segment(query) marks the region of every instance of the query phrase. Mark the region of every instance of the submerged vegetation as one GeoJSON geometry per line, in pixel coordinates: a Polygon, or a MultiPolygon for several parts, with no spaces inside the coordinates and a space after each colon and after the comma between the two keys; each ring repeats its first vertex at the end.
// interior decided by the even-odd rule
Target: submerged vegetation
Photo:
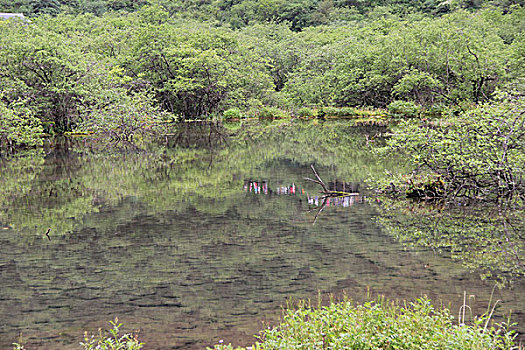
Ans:
{"type": "Polygon", "coordinates": [[[409,204],[393,200],[383,199],[380,204],[374,205],[378,211],[377,219],[385,232],[411,249],[422,247],[429,248],[438,253],[446,253],[453,259],[460,262],[471,271],[479,273],[482,279],[490,279],[500,286],[511,285],[525,276],[525,267],[523,260],[525,253],[525,242],[523,238],[525,231],[523,211],[519,210],[498,211],[499,208],[476,206],[465,208],[460,206],[438,203],[413,202],[409,204]]]}

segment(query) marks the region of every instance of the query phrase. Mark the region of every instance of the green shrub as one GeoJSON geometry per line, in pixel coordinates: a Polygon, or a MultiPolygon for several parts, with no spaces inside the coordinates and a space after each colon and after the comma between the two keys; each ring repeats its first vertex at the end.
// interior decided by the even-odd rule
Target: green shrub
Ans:
{"type": "Polygon", "coordinates": [[[243,116],[242,115],[241,111],[237,108],[232,108],[223,112],[223,117],[228,120],[229,119],[239,119],[243,116]]]}
{"type": "Polygon", "coordinates": [[[271,120],[278,119],[284,117],[284,113],[280,109],[273,107],[263,107],[259,112],[259,119],[262,120],[271,120]]]}
{"type": "Polygon", "coordinates": [[[143,141],[145,137],[156,135],[160,129],[163,121],[174,117],[162,111],[155,104],[151,97],[144,94],[138,93],[133,95],[119,94],[114,95],[115,103],[101,106],[99,104],[92,109],[88,109],[83,113],[89,116],[75,128],[74,132],[84,132],[91,133],[102,136],[108,140],[115,141],[134,142],[143,141]]]}
{"type": "Polygon", "coordinates": [[[422,115],[425,117],[432,118],[440,118],[447,115],[451,113],[448,108],[444,105],[440,104],[436,104],[427,107],[422,111],[422,115]]]}
{"type": "Polygon", "coordinates": [[[15,104],[11,106],[8,106],[0,101],[0,149],[4,148],[13,148],[23,146],[35,146],[42,145],[42,141],[41,137],[43,130],[40,120],[28,109],[21,104],[15,104]]]}
{"type": "Polygon", "coordinates": [[[299,109],[298,114],[299,117],[308,117],[315,116],[315,111],[310,108],[306,107],[304,107],[299,109]]]}
{"type": "Polygon", "coordinates": [[[356,110],[356,115],[360,117],[382,117],[386,116],[386,112],[384,110],[380,109],[358,109],[360,110],[356,110]]]}
{"type": "Polygon", "coordinates": [[[329,117],[334,116],[338,116],[338,108],[334,107],[323,107],[322,110],[325,116],[329,117]]]}
{"type": "Polygon", "coordinates": [[[339,108],[336,115],[340,117],[349,117],[354,116],[358,113],[356,113],[356,109],[352,107],[343,107],[339,108]]]}
{"type": "Polygon", "coordinates": [[[108,331],[109,335],[104,336],[101,331],[97,337],[93,336],[89,338],[86,331],[84,338],[84,342],[79,343],[81,344],[83,350],[142,350],[143,344],[139,342],[136,335],[129,334],[119,335],[119,328],[123,325],[119,323],[117,318],[114,322],[110,321],[112,328],[108,331]]]}
{"type": "MultiPolygon", "coordinates": [[[[483,316],[474,320],[472,325],[454,324],[452,316],[447,309],[437,310],[426,297],[410,303],[399,304],[380,298],[376,301],[369,301],[359,306],[347,300],[340,303],[332,302],[328,307],[314,308],[303,302],[295,309],[288,308],[280,325],[263,331],[260,337],[261,342],[249,348],[254,349],[330,349],[334,350],[345,349],[408,349],[412,350],[427,349],[453,349],[457,350],[470,349],[513,349],[515,336],[513,332],[507,332],[499,325],[487,326],[488,317],[483,316]]],[[[218,350],[234,349],[231,345],[218,344],[213,349],[218,350]]]]}
{"type": "MultiPolygon", "coordinates": [[[[407,154],[414,174],[434,174],[445,183],[440,190],[447,197],[466,197],[476,199],[496,200],[502,198],[525,198],[525,144],[523,136],[525,132],[525,96],[509,96],[495,104],[481,106],[445,123],[403,121],[387,142],[389,150],[392,154],[407,154]]],[[[408,191],[413,195],[418,192],[408,191]]]]}
{"type": "Polygon", "coordinates": [[[331,117],[353,117],[358,115],[359,114],[356,108],[350,107],[323,107],[322,110],[324,112],[326,116],[331,117]]]}
{"type": "Polygon", "coordinates": [[[420,111],[420,107],[413,102],[407,101],[394,101],[388,105],[388,111],[392,117],[398,117],[411,117],[410,118],[418,116],[420,111]]]}

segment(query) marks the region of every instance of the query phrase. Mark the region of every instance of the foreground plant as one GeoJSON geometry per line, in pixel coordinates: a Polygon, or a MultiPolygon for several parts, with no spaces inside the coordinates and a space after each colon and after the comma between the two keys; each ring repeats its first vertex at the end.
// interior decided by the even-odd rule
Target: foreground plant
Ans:
{"type": "Polygon", "coordinates": [[[108,337],[104,335],[100,329],[99,334],[96,338],[95,336],[88,337],[87,331],[84,336],[84,342],[79,343],[81,344],[83,350],[138,350],[143,348],[143,344],[138,341],[137,335],[129,334],[119,335],[119,329],[123,324],[118,323],[117,317],[114,322],[110,321],[112,328],[108,330],[109,334],[108,337]]]}
{"type": "MultiPolygon", "coordinates": [[[[305,349],[409,349],[413,350],[422,349],[519,349],[514,342],[515,334],[508,330],[508,324],[495,324],[489,326],[490,314],[475,318],[471,325],[460,324],[456,325],[452,316],[447,309],[436,309],[427,298],[421,298],[411,303],[399,304],[380,298],[376,301],[371,301],[358,305],[346,300],[340,303],[332,302],[329,306],[313,308],[303,301],[296,309],[288,308],[280,325],[263,331],[260,337],[261,342],[250,347],[237,349],[305,349]]],[[[234,349],[233,345],[214,345],[214,350],[234,349]]]]}
{"type": "MultiPolygon", "coordinates": [[[[106,334],[100,329],[98,336],[92,335],[90,337],[86,331],[84,335],[84,341],[80,343],[80,349],[85,350],[139,350],[143,348],[143,343],[140,343],[136,334],[128,333],[120,336],[120,328],[122,324],[118,322],[118,318],[115,318],[115,321],[110,321],[112,328],[108,330],[106,334]]],[[[23,344],[17,343],[13,343],[13,350],[26,350],[23,344]]]]}

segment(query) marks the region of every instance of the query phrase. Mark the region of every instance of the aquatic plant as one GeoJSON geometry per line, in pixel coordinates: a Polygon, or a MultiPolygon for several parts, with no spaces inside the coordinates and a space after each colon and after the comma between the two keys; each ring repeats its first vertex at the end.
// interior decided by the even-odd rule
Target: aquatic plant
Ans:
{"type": "Polygon", "coordinates": [[[377,221],[382,228],[382,232],[394,238],[409,249],[416,249],[420,247],[426,247],[438,253],[447,252],[452,259],[461,263],[470,270],[480,274],[482,279],[489,279],[502,286],[511,284],[525,277],[525,266],[523,262],[525,255],[525,242],[523,238],[525,231],[525,212],[517,208],[512,210],[495,207],[478,205],[470,202],[468,206],[462,205],[447,205],[440,201],[412,201],[408,202],[385,198],[381,198],[380,202],[370,203],[378,211],[377,221]]]}

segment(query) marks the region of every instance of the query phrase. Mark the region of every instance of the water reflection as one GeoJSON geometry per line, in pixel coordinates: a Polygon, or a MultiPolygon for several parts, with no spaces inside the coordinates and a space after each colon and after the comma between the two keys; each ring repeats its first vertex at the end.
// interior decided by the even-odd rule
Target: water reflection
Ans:
{"type": "MultiPolygon", "coordinates": [[[[337,206],[348,207],[357,204],[361,204],[365,203],[365,196],[355,195],[350,196],[343,196],[339,197],[327,198],[324,205],[327,207],[333,206],[337,206]]],[[[308,204],[319,206],[324,204],[319,202],[320,196],[308,196],[308,204]]],[[[321,200],[323,201],[322,195],[321,200]]]]}
{"type": "MultiPolygon", "coordinates": [[[[243,188],[245,192],[252,192],[256,194],[260,194],[262,193],[266,195],[271,194],[272,190],[268,188],[268,186],[267,181],[258,181],[246,180],[245,179],[243,188]]],[[[278,193],[280,193],[279,188],[278,189],[278,193]]]]}
{"type": "MultiPolygon", "coordinates": [[[[132,329],[141,328],[141,339],[154,349],[201,348],[222,339],[239,344],[252,341],[263,320],[276,321],[280,307],[289,298],[315,298],[318,292],[347,293],[358,300],[368,288],[394,298],[409,299],[426,294],[434,299],[452,303],[455,310],[465,290],[478,296],[476,311],[484,311],[495,279],[489,275],[485,281],[455,258],[462,254],[446,241],[469,239],[468,247],[474,247],[476,230],[490,230],[490,226],[474,226],[475,220],[461,221],[461,213],[441,218],[442,225],[413,245],[408,244],[411,226],[427,233],[428,226],[416,226],[437,214],[422,215],[415,210],[412,219],[403,221],[403,201],[399,208],[367,201],[365,193],[358,185],[370,174],[394,165],[370,156],[360,131],[327,123],[320,129],[301,126],[278,129],[266,135],[241,135],[226,142],[215,139],[222,147],[210,150],[209,131],[203,126],[185,129],[180,137],[184,146],[145,154],[80,154],[74,151],[55,154],[34,153],[4,162],[0,173],[0,279],[0,348],[7,348],[23,334],[30,348],[47,349],[75,349],[84,329],[95,330],[116,316],[132,329]],[[317,186],[303,180],[311,173],[310,163],[330,180],[332,188],[357,194],[333,200],[314,226],[309,210],[322,208],[317,186]],[[456,225],[473,228],[453,235],[443,235],[456,225]],[[399,222],[397,233],[389,228],[399,222]],[[51,228],[49,240],[43,235],[51,228]]],[[[504,300],[504,310],[513,309],[516,321],[525,326],[523,277],[514,273],[512,286],[497,291],[496,298],[504,300]]],[[[487,242],[494,250],[485,255],[492,256],[498,252],[498,245],[487,242]]],[[[511,241],[518,248],[521,231],[511,241]]],[[[513,218],[512,225],[519,225],[521,218],[513,218]]],[[[477,249],[465,250],[474,255],[477,249]]]]}
{"type": "Polygon", "coordinates": [[[439,252],[444,251],[450,252],[452,258],[461,261],[463,265],[480,274],[482,278],[492,278],[502,285],[511,284],[525,278],[525,267],[524,263],[525,255],[525,216],[522,210],[509,211],[496,207],[488,207],[472,204],[468,207],[448,206],[443,203],[407,202],[403,203],[384,199],[381,205],[376,206],[380,214],[378,220],[385,233],[389,234],[407,246],[416,247],[427,247],[439,252]]]}
{"type": "Polygon", "coordinates": [[[303,195],[306,199],[308,204],[312,206],[337,206],[348,207],[357,204],[365,204],[366,196],[359,194],[358,190],[361,184],[343,182],[337,183],[338,182],[328,184],[330,190],[346,192],[347,191],[352,191],[351,195],[345,195],[334,197],[327,197],[323,195],[307,193],[304,188],[298,186],[294,183],[287,185],[277,185],[273,191],[268,185],[268,181],[264,180],[260,181],[248,180],[244,180],[243,191],[251,193],[269,195],[275,194],[280,195],[303,195]]]}

